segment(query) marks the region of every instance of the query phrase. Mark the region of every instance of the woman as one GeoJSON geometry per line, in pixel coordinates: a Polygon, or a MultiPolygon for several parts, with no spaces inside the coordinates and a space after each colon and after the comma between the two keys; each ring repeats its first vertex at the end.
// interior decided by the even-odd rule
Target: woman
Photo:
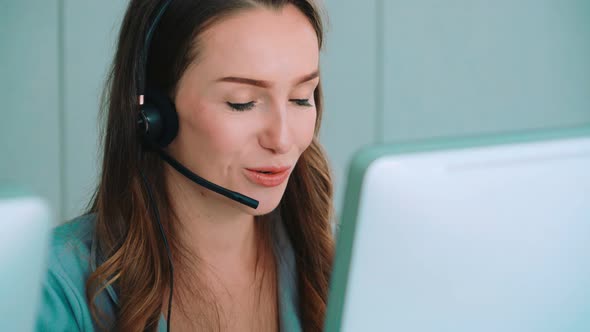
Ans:
{"type": "Polygon", "coordinates": [[[333,251],[331,228],[332,186],[326,159],[317,139],[322,112],[318,54],[322,44],[322,25],[316,5],[310,0],[176,0],[172,1],[132,0],[125,14],[105,98],[107,114],[101,178],[87,214],[59,227],[55,232],[37,327],[39,331],[106,330],[134,331],[165,330],[167,321],[177,331],[212,330],[235,331],[320,331],[323,326],[333,251]],[[178,128],[161,142],[148,139],[155,128],[140,111],[142,85],[159,92],[174,105],[178,128]],[[215,184],[259,201],[254,209],[196,183],[172,167],[171,158],[215,184]]]}

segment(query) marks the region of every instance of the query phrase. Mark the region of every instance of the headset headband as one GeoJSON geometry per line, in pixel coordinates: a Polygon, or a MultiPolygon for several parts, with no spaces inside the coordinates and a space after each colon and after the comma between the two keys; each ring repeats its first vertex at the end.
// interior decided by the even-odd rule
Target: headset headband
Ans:
{"type": "Polygon", "coordinates": [[[166,0],[160,8],[157,13],[149,27],[146,34],[143,46],[140,50],[139,62],[138,66],[137,75],[137,93],[139,105],[143,105],[144,101],[145,90],[146,82],[146,74],[147,60],[152,37],[155,30],[161,18],[172,0],[166,0]]]}

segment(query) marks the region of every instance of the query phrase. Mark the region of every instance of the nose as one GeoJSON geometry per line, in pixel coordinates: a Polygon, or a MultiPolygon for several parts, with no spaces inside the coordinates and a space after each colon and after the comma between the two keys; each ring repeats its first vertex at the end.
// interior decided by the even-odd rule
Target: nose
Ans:
{"type": "Polygon", "coordinates": [[[288,113],[286,107],[276,107],[272,110],[270,110],[265,115],[266,119],[262,132],[259,138],[260,145],[276,154],[282,154],[286,153],[290,150],[293,143],[293,139],[288,119],[288,113]]]}

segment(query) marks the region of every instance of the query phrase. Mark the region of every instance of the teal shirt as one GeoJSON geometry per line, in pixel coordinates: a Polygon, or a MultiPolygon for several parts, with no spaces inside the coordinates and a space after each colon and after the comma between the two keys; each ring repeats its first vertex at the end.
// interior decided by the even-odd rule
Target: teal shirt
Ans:
{"type": "MultiPolygon", "coordinates": [[[[64,331],[92,331],[99,330],[97,324],[93,321],[85,295],[85,283],[89,275],[100,263],[93,240],[94,236],[94,215],[85,215],[58,227],[54,231],[50,250],[47,274],[43,282],[43,288],[42,299],[36,323],[36,330],[57,332],[64,331]]],[[[296,282],[296,268],[293,250],[280,220],[275,220],[280,224],[275,228],[274,241],[274,248],[278,265],[278,289],[280,321],[280,327],[283,332],[301,331],[297,308],[298,300],[296,282]]],[[[105,292],[100,293],[96,301],[98,309],[113,318],[117,309],[118,303],[117,295],[113,287],[109,286],[105,292]]],[[[166,322],[162,314],[159,324],[158,331],[166,331],[166,322]]]]}

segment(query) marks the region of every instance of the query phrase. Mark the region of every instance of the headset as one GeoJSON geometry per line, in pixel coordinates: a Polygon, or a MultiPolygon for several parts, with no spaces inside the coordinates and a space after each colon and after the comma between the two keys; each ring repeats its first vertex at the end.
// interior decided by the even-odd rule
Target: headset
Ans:
{"type": "MultiPolygon", "coordinates": [[[[137,93],[139,105],[139,113],[137,123],[139,132],[145,145],[153,150],[166,162],[182,175],[197,184],[249,207],[256,209],[259,204],[257,200],[215,184],[197,175],[167,153],[163,149],[172,142],[178,133],[178,117],[174,103],[169,97],[157,89],[150,87],[146,89],[146,71],[148,54],[153,34],[159,22],[172,0],[166,0],[159,8],[147,30],[140,52],[136,75],[137,93]]],[[[174,273],[170,250],[164,230],[160,220],[160,215],[150,185],[143,171],[139,169],[143,183],[146,188],[152,211],[157,221],[167,252],[170,269],[170,290],[168,302],[167,331],[170,331],[170,323],[173,288],[173,277],[174,273]]]]}

